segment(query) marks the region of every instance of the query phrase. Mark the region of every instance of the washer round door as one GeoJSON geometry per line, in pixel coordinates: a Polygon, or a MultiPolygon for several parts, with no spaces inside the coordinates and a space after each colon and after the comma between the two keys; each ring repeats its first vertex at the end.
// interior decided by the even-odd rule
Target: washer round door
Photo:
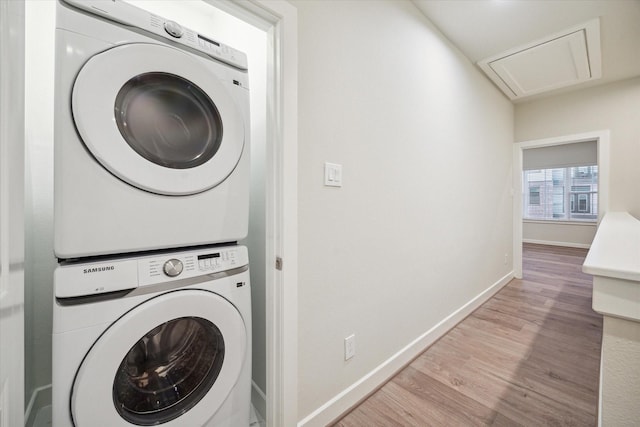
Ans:
{"type": "Polygon", "coordinates": [[[177,49],[161,45],[139,43],[118,46],[97,54],[87,61],[77,76],[72,93],[72,109],[75,125],[85,145],[99,163],[118,178],[140,189],[163,195],[187,195],[202,192],[219,184],[229,176],[237,165],[244,148],[245,132],[243,116],[226,88],[204,61],[177,49]]]}
{"type": "Polygon", "coordinates": [[[74,424],[79,426],[92,425],[125,426],[139,425],[194,426],[202,425],[216,413],[237,382],[245,359],[247,334],[242,317],[235,307],[225,299],[213,293],[199,290],[180,290],[161,295],[145,302],[132,309],[110,326],[93,345],[80,366],[74,382],[71,399],[71,408],[74,424]]]}

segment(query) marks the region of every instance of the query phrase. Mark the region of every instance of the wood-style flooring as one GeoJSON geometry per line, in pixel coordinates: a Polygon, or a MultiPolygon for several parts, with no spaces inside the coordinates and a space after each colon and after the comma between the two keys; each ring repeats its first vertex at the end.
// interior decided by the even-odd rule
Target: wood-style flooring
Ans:
{"type": "Polygon", "coordinates": [[[591,309],[592,278],[580,272],[587,250],[525,244],[523,250],[523,280],[513,280],[488,301],[435,343],[388,382],[335,424],[340,427],[373,426],[592,426],[597,425],[597,409],[602,317],[591,309]]]}

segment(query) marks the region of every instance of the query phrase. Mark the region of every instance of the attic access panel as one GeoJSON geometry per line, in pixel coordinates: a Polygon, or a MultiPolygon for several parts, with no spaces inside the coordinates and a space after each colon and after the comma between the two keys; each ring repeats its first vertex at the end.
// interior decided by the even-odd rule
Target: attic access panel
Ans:
{"type": "Polygon", "coordinates": [[[599,25],[599,19],[587,23],[524,46],[513,49],[477,63],[502,91],[513,100],[596,79],[601,77],[599,25]]]}

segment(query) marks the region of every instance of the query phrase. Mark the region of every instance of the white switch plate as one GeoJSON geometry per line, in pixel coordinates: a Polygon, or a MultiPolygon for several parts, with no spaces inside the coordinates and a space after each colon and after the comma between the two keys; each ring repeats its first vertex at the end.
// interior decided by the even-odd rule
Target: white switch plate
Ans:
{"type": "Polygon", "coordinates": [[[355,335],[353,334],[345,338],[344,342],[345,346],[345,360],[348,360],[355,356],[355,335]]]}
{"type": "Polygon", "coordinates": [[[342,187],[342,165],[338,164],[331,163],[325,162],[324,167],[324,186],[342,187]]]}

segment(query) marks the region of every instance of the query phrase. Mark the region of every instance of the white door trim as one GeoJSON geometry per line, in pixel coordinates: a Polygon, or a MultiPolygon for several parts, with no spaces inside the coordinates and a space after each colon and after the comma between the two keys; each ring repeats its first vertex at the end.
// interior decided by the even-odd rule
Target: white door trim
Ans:
{"type": "Polygon", "coordinates": [[[298,269],[297,180],[297,61],[297,9],[287,1],[277,0],[204,0],[209,3],[267,32],[267,107],[266,230],[267,238],[266,259],[269,267],[266,276],[266,384],[267,427],[295,426],[298,420],[297,407],[297,275],[298,269]],[[283,259],[282,270],[275,270],[276,257],[283,259]]]}
{"type": "Polygon", "coordinates": [[[583,133],[514,143],[513,154],[513,186],[514,190],[513,209],[513,248],[514,274],[516,278],[522,278],[523,273],[522,264],[522,252],[523,230],[522,224],[523,194],[523,185],[522,181],[523,169],[523,150],[548,146],[560,145],[597,140],[598,172],[599,176],[598,191],[598,224],[609,209],[609,195],[610,169],[609,152],[610,130],[599,130],[583,133]]]}

